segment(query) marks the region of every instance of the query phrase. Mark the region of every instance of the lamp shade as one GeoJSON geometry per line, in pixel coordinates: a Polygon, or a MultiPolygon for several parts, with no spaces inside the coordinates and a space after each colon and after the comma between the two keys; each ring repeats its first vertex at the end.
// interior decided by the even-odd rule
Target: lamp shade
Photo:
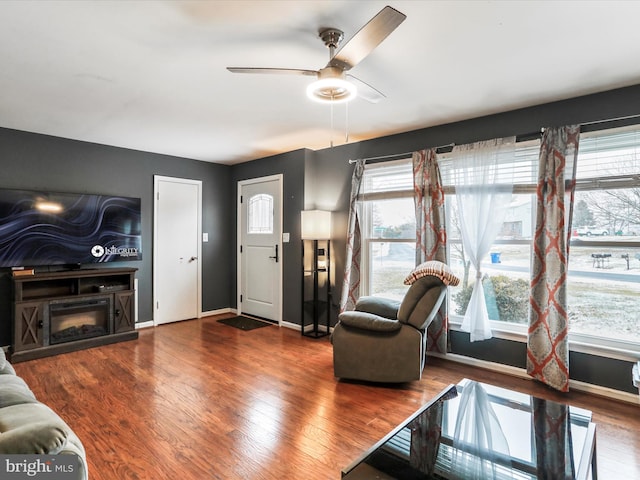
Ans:
{"type": "Polygon", "coordinates": [[[309,240],[328,240],[331,236],[331,211],[313,210],[301,211],[301,238],[309,240]]]}

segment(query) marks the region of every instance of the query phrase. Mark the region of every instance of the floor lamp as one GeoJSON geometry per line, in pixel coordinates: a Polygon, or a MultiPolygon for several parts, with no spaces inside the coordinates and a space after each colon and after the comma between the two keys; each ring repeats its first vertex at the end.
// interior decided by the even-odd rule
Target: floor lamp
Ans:
{"type": "Polygon", "coordinates": [[[302,302],[301,335],[317,338],[328,335],[330,330],[330,300],[331,296],[330,279],[330,248],[331,226],[331,212],[319,210],[309,210],[301,212],[302,260],[303,264],[302,281],[302,302]],[[305,319],[308,313],[312,316],[313,321],[312,330],[305,331],[305,319]],[[326,330],[320,330],[320,317],[326,314],[326,330]],[[311,251],[305,248],[305,241],[311,241],[312,245],[311,251]],[[319,246],[319,242],[323,242],[323,246],[319,246]],[[309,298],[308,293],[313,295],[309,298]]]}

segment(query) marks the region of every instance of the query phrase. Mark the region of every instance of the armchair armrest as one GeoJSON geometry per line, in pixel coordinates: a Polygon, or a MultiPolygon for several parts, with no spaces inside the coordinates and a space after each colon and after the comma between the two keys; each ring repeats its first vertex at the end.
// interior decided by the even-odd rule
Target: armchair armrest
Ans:
{"type": "Polygon", "coordinates": [[[340,322],[346,326],[370,331],[381,332],[391,332],[396,331],[402,328],[402,324],[398,321],[394,319],[388,319],[368,312],[352,311],[348,311],[340,314],[339,317],[340,322]]]}

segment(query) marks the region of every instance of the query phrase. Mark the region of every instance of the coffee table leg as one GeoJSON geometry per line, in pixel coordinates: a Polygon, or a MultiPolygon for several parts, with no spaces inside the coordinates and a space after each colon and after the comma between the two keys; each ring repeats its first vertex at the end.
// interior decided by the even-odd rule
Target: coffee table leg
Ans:
{"type": "Polygon", "coordinates": [[[597,451],[596,436],[594,432],[593,445],[592,455],[591,462],[591,480],[597,480],[597,451]]]}

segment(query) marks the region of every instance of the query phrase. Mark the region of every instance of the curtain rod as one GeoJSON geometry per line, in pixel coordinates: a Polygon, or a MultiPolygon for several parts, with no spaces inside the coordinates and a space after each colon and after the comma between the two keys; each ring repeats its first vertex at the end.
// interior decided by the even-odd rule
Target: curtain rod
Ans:
{"type": "MultiPolygon", "coordinates": [[[[634,114],[625,116],[579,123],[582,126],[588,126],[611,123],[616,122],[640,118],[640,114],[634,114]]],[[[415,152],[407,152],[403,153],[372,157],[368,157],[360,159],[348,159],[349,164],[353,164],[359,160],[363,160],[367,161],[372,160],[379,160],[397,157],[401,157],[413,154],[415,152]]],[[[520,135],[516,136],[517,141],[529,140],[540,136],[544,131],[544,127],[542,127],[539,132],[535,132],[528,134],[520,135]]],[[[454,142],[449,144],[443,145],[436,147],[436,149],[451,147],[455,146],[454,142]]]]}
{"type": "Polygon", "coordinates": [[[640,114],[632,114],[634,115],[629,115],[625,116],[612,118],[608,119],[598,120],[588,122],[584,122],[579,125],[583,126],[587,126],[600,124],[604,123],[608,123],[633,119],[640,118],[640,114]]]}
{"type": "MultiPolygon", "coordinates": [[[[359,160],[369,161],[370,160],[379,160],[397,157],[402,157],[411,155],[415,152],[414,151],[408,152],[387,155],[371,157],[362,158],[358,159],[349,159],[347,163],[351,164],[355,163],[359,160]]],[[[455,146],[454,142],[449,144],[443,145],[436,147],[436,151],[438,149],[455,146]]]]}
{"type": "Polygon", "coordinates": [[[356,163],[357,161],[362,160],[368,161],[371,160],[378,160],[392,158],[397,157],[401,157],[411,155],[414,153],[412,152],[403,152],[405,153],[401,153],[379,156],[362,158],[360,159],[349,159],[348,162],[350,164],[356,163]]]}

